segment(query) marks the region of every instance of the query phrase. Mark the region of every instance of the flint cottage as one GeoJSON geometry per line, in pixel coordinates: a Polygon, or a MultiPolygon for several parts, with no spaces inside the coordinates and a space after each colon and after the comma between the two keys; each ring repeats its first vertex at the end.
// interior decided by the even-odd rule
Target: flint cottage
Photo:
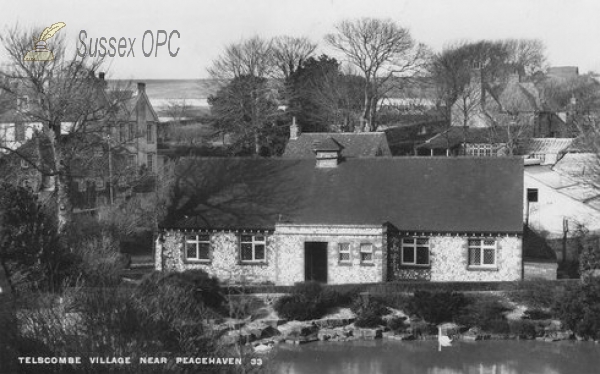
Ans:
{"type": "Polygon", "coordinates": [[[523,163],[521,158],[436,158],[408,157],[344,158],[342,146],[331,137],[315,145],[313,159],[190,158],[183,160],[173,172],[176,181],[171,205],[156,239],[155,266],[157,270],[178,271],[201,268],[225,282],[290,285],[300,281],[313,280],[329,284],[368,283],[398,280],[461,281],[510,281],[522,279],[522,239],[523,163]]]}

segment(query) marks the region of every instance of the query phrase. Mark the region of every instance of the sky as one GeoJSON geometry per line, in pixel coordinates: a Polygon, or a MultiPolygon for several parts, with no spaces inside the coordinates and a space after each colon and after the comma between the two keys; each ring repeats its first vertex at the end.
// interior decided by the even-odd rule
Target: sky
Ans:
{"type": "MultiPolygon", "coordinates": [[[[547,48],[548,61],[551,66],[578,66],[582,73],[590,71],[600,72],[600,0],[345,0],[159,0],[80,1],[76,0],[53,0],[49,1],[3,1],[0,14],[0,32],[17,25],[22,28],[43,28],[62,21],[67,24],[61,31],[72,46],[81,49],[81,38],[88,43],[102,37],[137,39],[132,46],[135,57],[107,57],[105,66],[108,78],[129,79],[185,79],[208,78],[207,69],[228,44],[257,35],[268,38],[279,35],[306,36],[319,44],[319,52],[333,54],[322,39],[325,34],[335,32],[335,24],[343,20],[363,17],[388,18],[409,29],[414,39],[438,51],[449,43],[461,40],[520,38],[537,38],[543,40],[547,48]],[[170,56],[167,45],[156,48],[156,38],[166,39],[165,34],[158,35],[158,30],[164,30],[171,35],[171,52],[179,51],[175,57],[170,56]],[[87,39],[80,33],[86,31],[87,39]]],[[[0,63],[7,61],[5,52],[0,49],[0,63]]],[[[51,49],[51,38],[47,45],[51,49]]]]}

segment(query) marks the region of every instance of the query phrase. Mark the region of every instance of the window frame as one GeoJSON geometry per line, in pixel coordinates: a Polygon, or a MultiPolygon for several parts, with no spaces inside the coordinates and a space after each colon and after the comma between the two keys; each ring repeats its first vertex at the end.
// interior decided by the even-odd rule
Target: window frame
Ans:
{"type": "Polygon", "coordinates": [[[185,234],[183,239],[184,249],[184,258],[185,262],[190,263],[212,263],[212,238],[210,233],[196,233],[189,235],[185,234]],[[206,258],[200,258],[201,251],[200,250],[200,244],[207,244],[207,254],[206,258]],[[188,245],[191,244],[195,245],[195,257],[188,257],[188,245]]]}
{"type": "Polygon", "coordinates": [[[239,247],[239,258],[240,264],[263,264],[267,263],[267,234],[249,234],[245,233],[239,235],[238,239],[239,247]],[[252,251],[252,259],[244,259],[243,256],[243,248],[242,248],[244,244],[250,244],[252,251]],[[262,245],[263,245],[263,254],[264,258],[260,259],[256,259],[256,247],[262,245]],[[246,241],[243,239],[247,236],[251,237],[251,241],[246,241]],[[262,240],[257,240],[256,237],[262,237],[262,240]]]}
{"type": "Polygon", "coordinates": [[[412,236],[410,237],[402,237],[401,242],[400,263],[402,266],[421,267],[426,268],[431,266],[431,246],[429,238],[425,237],[412,236]],[[427,264],[422,264],[418,263],[418,248],[422,248],[427,247],[427,264]],[[405,249],[412,249],[413,253],[413,262],[406,262],[404,257],[404,253],[405,249]],[[424,240],[427,242],[424,244],[419,244],[418,241],[420,240],[424,240]],[[406,243],[405,240],[412,240],[414,243],[406,243]]]}
{"type": "Polygon", "coordinates": [[[152,123],[147,123],[146,134],[146,140],[148,144],[153,144],[155,143],[154,130],[154,124],[152,123]]]}
{"type": "Polygon", "coordinates": [[[349,242],[342,242],[338,243],[338,263],[341,264],[352,264],[352,262],[351,247],[349,242]],[[348,255],[348,259],[346,260],[342,259],[342,254],[346,254],[348,255]],[[344,251],[342,248],[345,247],[344,251]]]}
{"type": "Polygon", "coordinates": [[[539,201],[539,189],[537,188],[527,188],[526,192],[527,194],[527,202],[534,203],[540,202],[539,201]]]}
{"type": "Polygon", "coordinates": [[[365,242],[361,243],[360,244],[360,251],[359,249],[360,257],[360,261],[361,265],[373,265],[374,263],[374,247],[373,243],[365,242]],[[370,254],[370,260],[364,260],[363,258],[363,254],[370,254]],[[363,249],[367,247],[370,248],[370,251],[366,251],[363,249]]]}
{"type": "Polygon", "coordinates": [[[147,153],[147,157],[146,162],[147,169],[149,174],[154,174],[155,172],[155,153],[147,153]]]}
{"type": "Polygon", "coordinates": [[[498,253],[498,242],[496,238],[473,237],[469,237],[467,240],[467,263],[469,269],[497,269],[498,267],[497,263],[498,261],[497,257],[498,253]],[[485,250],[489,250],[493,248],[493,257],[494,261],[493,264],[484,264],[485,254],[485,250]],[[480,263],[476,264],[471,263],[471,249],[479,249],[479,253],[480,263]],[[476,240],[480,240],[480,245],[472,245],[471,242],[476,240]],[[486,245],[485,242],[490,240],[493,240],[493,245],[486,245]]]}

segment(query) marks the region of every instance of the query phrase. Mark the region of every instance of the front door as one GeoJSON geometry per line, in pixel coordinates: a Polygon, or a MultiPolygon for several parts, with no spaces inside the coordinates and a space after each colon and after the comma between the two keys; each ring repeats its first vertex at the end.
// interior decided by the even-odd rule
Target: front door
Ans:
{"type": "Polygon", "coordinates": [[[305,242],[305,281],[315,281],[323,283],[327,283],[327,242],[305,242]]]}

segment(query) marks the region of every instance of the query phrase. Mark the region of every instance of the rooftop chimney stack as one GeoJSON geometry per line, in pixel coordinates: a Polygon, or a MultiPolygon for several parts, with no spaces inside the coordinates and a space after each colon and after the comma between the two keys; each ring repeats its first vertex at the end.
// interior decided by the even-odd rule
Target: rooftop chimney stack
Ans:
{"type": "Polygon", "coordinates": [[[100,72],[99,75],[99,79],[103,81],[105,80],[105,72],[100,72]]]}
{"type": "Polygon", "coordinates": [[[138,82],[137,85],[138,90],[138,94],[146,93],[145,92],[146,88],[146,84],[142,82],[138,82]]]}
{"type": "Polygon", "coordinates": [[[295,140],[298,138],[299,132],[299,128],[297,124],[296,123],[296,118],[294,115],[292,124],[290,127],[290,140],[295,140]]]}

